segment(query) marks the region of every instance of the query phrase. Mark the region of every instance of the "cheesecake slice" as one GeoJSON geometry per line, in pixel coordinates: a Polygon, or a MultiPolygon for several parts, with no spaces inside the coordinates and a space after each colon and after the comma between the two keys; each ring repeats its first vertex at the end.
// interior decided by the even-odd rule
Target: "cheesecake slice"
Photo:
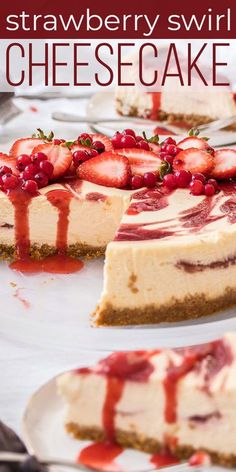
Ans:
{"type": "Polygon", "coordinates": [[[83,368],[63,374],[57,380],[59,393],[63,396],[66,407],[65,425],[67,430],[74,438],[116,442],[125,447],[137,448],[150,453],[158,452],[164,447],[182,459],[190,457],[193,452],[199,450],[207,452],[215,463],[236,467],[236,334],[227,334],[222,339],[203,345],[189,348],[115,353],[100,362],[93,368],[83,368]]]}
{"type": "MultiPolygon", "coordinates": [[[[236,114],[236,109],[235,94],[230,91],[207,91],[199,89],[196,94],[186,89],[180,90],[172,90],[166,89],[160,92],[152,92],[148,93],[137,87],[132,89],[132,93],[130,93],[129,87],[119,87],[116,89],[115,100],[116,109],[119,114],[126,116],[131,116],[143,118],[149,118],[152,120],[164,121],[170,124],[189,129],[190,128],[209,123],[215,120],[229,117],[236,114]]],[[[228,128],[232,130],[236,130],[236,123],[228,128]]]]}
{"type": "Polygon", "coordinates": [[[236,209],[236,184],[232,182],[221,184],[221,191],[212,197],[190,195],[188,189],[180,189],[170,191],[162,185],[154,190],[143,190],[135,193],[116,233],[114,241],[108,244],[104,272],[104,288],[99,305],[94,316],[94,322],[98,325],[126,325],[165,322],[174,322],[208,315],[236,304],[236,209]]]}
{"type": "Polygon", "coordinates": [[[52,184],[41,189],[38,195],[33,197],[17,190],[8,195],[0,190],[0,258],[23,258],[29,255],[33,258],[38,259],[57,253],[64,253],[74,257],[98,257],[104,254],[108,243],[113,239],[125,209],[129,201],[131,191],[128,191],[105,187],[75,178],[52,184]]]}

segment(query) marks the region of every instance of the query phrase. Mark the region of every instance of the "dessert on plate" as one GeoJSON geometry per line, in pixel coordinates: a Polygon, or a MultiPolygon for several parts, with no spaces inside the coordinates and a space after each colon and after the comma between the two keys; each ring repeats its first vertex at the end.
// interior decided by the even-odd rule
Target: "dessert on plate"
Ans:
{"type": "Polygon", "coordinates": [[[133,130],[126,130],[122,133],[116,133],[112,140],[103,135],[83,134],[76,140],[69,142],[39,133],[38,137],[16,140],[8,155],[0,154],[0,257],[16,260],[11,267],[23,269],[36,260],[56,255],[68,257],[98,257],[106,252],[104,274],[104,289],[92,322],[97,325],[128,325],[178,321],[196,318],[233,306],[236,302],[236,181],[236,149],[213,150],[205,138],[197,137],[197,132],[192,131],[189,136],[178,143],[170,137],[158,144],[158,135],[151,138],[137,136],[133,130]]]}
{"type": "Polygon", "coordinates": [[[154,453],[167,448],[181,459],[189,458],[193,452],[200,450],[209,454],[213,462],[227,466],[236,466],[236,381],[235,377],[236,367],[236,333],[231,333],[216,341],[190,348],[123,352],[114,353],[91,368],[83,368],[63,374],[57,378],[58,391],[64,399],[66,410],[65,424],[68,433],[76,438],[115,442],[122,446],[140,449],[147,452],[154,453]]]}

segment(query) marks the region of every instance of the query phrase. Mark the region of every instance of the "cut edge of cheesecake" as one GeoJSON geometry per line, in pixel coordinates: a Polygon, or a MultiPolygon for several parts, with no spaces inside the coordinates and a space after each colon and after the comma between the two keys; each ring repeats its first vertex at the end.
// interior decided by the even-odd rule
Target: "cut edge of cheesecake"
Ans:
{"type": "Polygon", "coordinates": [[[66,407],[65,428],[70,435],[79,440],[108,441],[117,443],[123,447],[136,449],[150,453],[158,453],[167,447],[171,453],[182,460],[188,459],[194,452],[200,450],[209,454],[213,463],[231,467],[236,466],[235,440],[236,440],[234,416],[236,401],[235,354],[236,333],[228,333],[218,340],[201,345],[188,348],[145,351],[115,352],[92,368],[83,368],[63,374],[57,378],[57,388],[64,401],[66,407]],[[93,395],[96,389],[97,395],[93,395]]]}

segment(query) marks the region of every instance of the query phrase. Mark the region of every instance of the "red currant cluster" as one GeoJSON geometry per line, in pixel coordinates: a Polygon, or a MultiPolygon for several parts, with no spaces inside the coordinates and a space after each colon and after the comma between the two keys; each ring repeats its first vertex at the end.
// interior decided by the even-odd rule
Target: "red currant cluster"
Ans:
{"type": "Polygon", "coordinates": [[[207,196],[212,196],[219,190],[217,181],[215,179],[211,179],[207,180],[205,176],[200,173],[193,174],[186,170],[180,170],[173,173],[166,174],[163,179],[163,184],[167,187],[171,189],[181,188],[185,188],[189,187],[191,194],[196,196],[205,194],[207,196]]]}
{"type": "Polygon", "coordinates": [[[136,148],[143,149],[149,151],[150,147],[147,141],[141,136],[136,135],[134,131],[131,129],[126,129],[121,133],[117,131],[111,140],[114,148],[116,149],[119,148],[136,148]]]}
{"type": "Polygon", "coordinates": [[[145,187],[152,188],[156,185],[157,181],[157,175],[153,172],[147,172],[143,175],[136,175],[132,176],[131,181],[131,188],[134,189],[138,189],[142,187],[145,187]]]}
{"type": "Polygon", "coordinates": [[[161,159],[167,162],[171,165],[173,164],[173,161],[175,157],[182,149],[178,148],[176,142],[173,138],[169,137],[170,138],[165,139],[161,145],[160,152],[159,156],[160,156],[161,159]]]}
{"type": "Polygon", "coordinates": [[[73,152],[73,163],[76,170],[79,166],[79,165],[93,157],[98,156],[96,155],[100,154],[105,151],[105,147],[103,143],[100,141],[93,141],[91,136],[86,133],[84,133],[79,136],[77,140],[74,144],[78,144],[82,146],[86,146],[88,148],[86,149],[79,149],[73,152]]]}
{"type": "Polygon", "coordinates": [[[0,184],[1,188],[5,191],[15,190],[18,186],[23,190],[33,195],[37,194],[39,188],[47,186],[49,181],[53,174],[54,168],[53,164],[49,162],[47,156],[41,152],[30,155],[23,154],[18,157],[16,163],[16,167],[20,174],[18,175],[14,175],[11,168],[7,166],[0,167],[0,184]]]}

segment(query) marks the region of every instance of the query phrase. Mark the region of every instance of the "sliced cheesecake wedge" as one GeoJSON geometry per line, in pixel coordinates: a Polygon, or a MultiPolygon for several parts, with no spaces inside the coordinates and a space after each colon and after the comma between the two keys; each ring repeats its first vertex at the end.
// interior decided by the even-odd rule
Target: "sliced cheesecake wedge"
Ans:
{"type": "Polygon", "coordinates": [[[178,189],[172,192],[162,185],[153,190],[142,190],[134,194],[130,205],[123,217],[114,239],[107,247],[104,274],[104,287],[101,299],[94,317],[95,325],[125,325],[180,321],[208,315],[236,304],[236,184],[228,182],[220,186],[221,191],[212,197],[190,195],[188,189],[178,189]]]}
{"type": "Polygon", "coordinates": [[[58,378],[58,390],[65,400],[66,410],[65,422],[68,433],[79,439],[89,439],[99,441],[108,440],[124,446],[139,449],[148,452],[158,452],[164,447],[168,447],[172,453],[183,459],[190,457],[193,452],[199,450],[206,451],[216,463],[229,466],[236,466],[236,334],[228,334],[221,339],[204,345],[183,349],[128,352],[115,353],[100,362],[94,368],[84,368],[64,374],[58,378]]]}

